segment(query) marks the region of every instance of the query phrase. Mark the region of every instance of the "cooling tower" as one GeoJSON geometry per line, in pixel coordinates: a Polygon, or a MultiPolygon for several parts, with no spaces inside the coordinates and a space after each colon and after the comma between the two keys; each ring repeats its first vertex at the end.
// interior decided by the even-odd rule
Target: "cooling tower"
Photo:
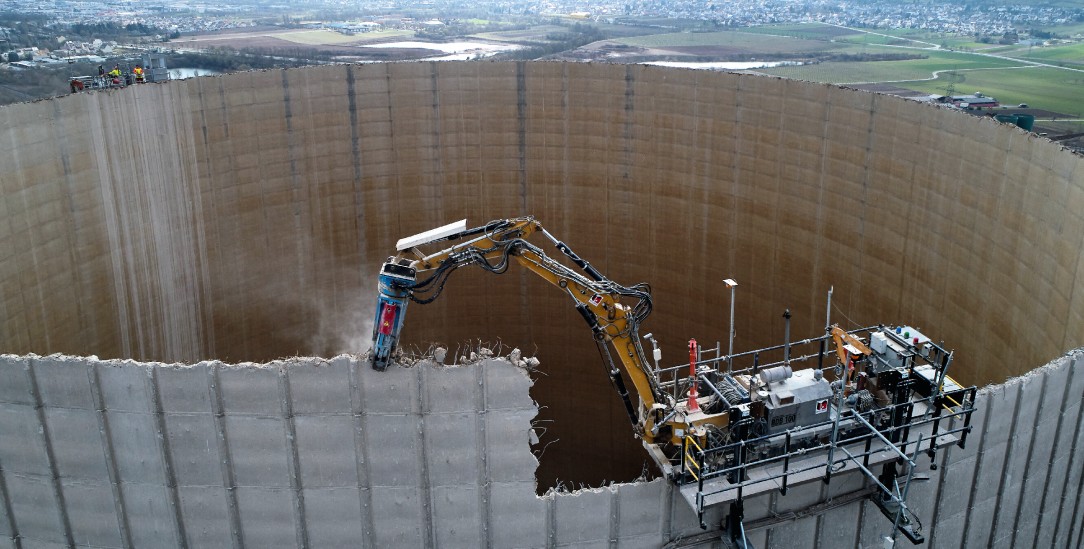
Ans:
{"type": "MultiPolygon", "coordinates": [[[[955,352],[952,376],[973,384],[1000,383],[1053,361],[1044,371],[982,393],[978,443],[939,456],[925,516],[947,529],[939,547],[1071,543],[1080,537],[1081,358],[1064,355],[1084,342],[1084,159],[1025,131],[925,104],[826,85],[755,76],[638,66],[561,63],[434,62],[357,65],[254,72],[138,86],[0,108],[0,179],[3,189],[0,345],[5,392],[0,394],[2,529],[10,546],[329,546],[357,538],[362,545],[558,546],[585,542],[650,547],[696,537],[695,518],[663,480],[536,498],[527,430],[541,434],[540,488],[634,481],[650,461],[636,440],[589,333],[565,296],[523,270],[456,272],[436,302],[410,308],[403,337],[421,355],[438,343],[453,351],[518,348],[542,361],[533,384],[496,366],[398,368],[384,381],[356,358],[272,360],[362,353],[369,345],[377,269],[400,238],[466,217],[472,224],[530,214],[608,277],[625,284],[650,282],[656,308],[642,329],[656,334],[668,365],[678,364],[688,339],[726,342],[730,307],[723,279],[738,280],[736,350],[780,343],[785,308],[797,339],[823,334],[828,288],[833,288],[831,319],[847,327],[900,323],[917,326],[955,352]],[[354,525],[336,530],[322,510],[359,507],[336,522],[354,525]],[[411,459],[407,477],[372,474],[411,459]],[[432,377],[458,377],[447,399],[432,377]],[[469,537],[455,537],[457,521],[472,523],[469,537]]],[[[798,511],[843,491],[818,487],[794,496],[765,498],[757,519],[793,512],[792,525],[763,524],[759,541],[770,546],[833,546],[874,542],[883,518],[859,500],[805,515],[798,511]],[[831,531],[838,518],[858,526],[831,531]]]]}

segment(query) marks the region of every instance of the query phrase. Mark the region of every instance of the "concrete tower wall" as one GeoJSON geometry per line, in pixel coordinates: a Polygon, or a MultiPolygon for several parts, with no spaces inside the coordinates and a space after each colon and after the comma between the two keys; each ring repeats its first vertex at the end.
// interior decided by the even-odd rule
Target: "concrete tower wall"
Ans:
{"type": "MultiPolygon", "coordinates": [[[[782,335],[781,311],[791,308],[797,338],[822,333],[826,289],[835,285],[833,321],[853,324],[911,323],[958,351],[953,375],[970,382],[998,381],[1023,373],[1084,341],[1084,160],[1021,130],[902,99],[789,80],[641,66],[547,63],[404,63],[245,73],[77,95],[0,109],[0,182],[5,198],[0,215],[0,341],[4,350],[169,361],[264,361],[296,354],[330,356],[367,347],[375,272],[398,238],[464,217],[476,222],[531,213],[609,277],[625,283],[651,282],[657,309],[643,329],[657,334],[670,361],[691,336],[703,342],[725,339],[727,298],[720,281],[738,279],[738,349],[776,343],[782,335]]],[[[420,346],[486,338],[530,350],[536,345],[547,374],[535,388],[555,443],[538,474],[545,484],[634,478],[645,460],[600,369],[588,334],[563,295],[516,271],[500,278],[482,272],[455,274],[441,301],[411,310],[405,337],[420,346]]]]}
{"type": "MultiPolygon", "coordinates": [[[[77,358],[2,355],[0,367],[0,547],[615,547],[717,547],[721,510],[709,511],[702,531],[692,510],[665,479],[536,497],[534,473],[537,462],[527,442],[537,410],[528,393],[531,381],[523,370],[500,358],[466,366],[437,367],[429,361],[379,374],[352,356],[237,365],[208,362],[183,366],[77,358]]],[[[909,502],[919,517],[930,548],[1078,547],[1084,525],[1082,396],[1084,392],[1084,354],[1078,351],[1027,375],[980,391],[972,435],[965,449],[954,447],[938,454],[934,471],[925,455],[919,458],[921,479],[912,483],[909,502]]],[[[760,548],[807,548],[879,547],[892,524],[866,499],[862,475],[836,475],[828,487],[818,481],[746,500],[749,538],[760,548]]]]}

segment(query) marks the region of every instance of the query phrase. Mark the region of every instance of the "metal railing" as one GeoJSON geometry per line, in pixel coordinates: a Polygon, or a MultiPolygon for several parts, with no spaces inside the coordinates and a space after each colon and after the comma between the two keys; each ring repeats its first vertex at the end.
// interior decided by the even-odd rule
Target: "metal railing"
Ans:
{"type": "Polygon", "coordinates": [[[955,436],[957,445],[963,448],[971,428],[970,423],[976,389],[971,387],[961,391],[964,395],[959,402],[944,395],[937,395],[859,413],[849,408],[839,409],[833,405],[834,419],[778,433],[760,436],[704,449],[694,437],[686,436],[683,452],[682,476],[677,483],[681,485],[697,484],[696,510],[702,522],[706,501],[712,497],[736,491],[734,499],[741,500],[745,489],[752,485],[779,479],[779,493],[786,494],[791,476],[815,470],[823,470],[826,483],[833,474],[852,462],[881,486],[888,493],[892,493],[868,470],[871,457],[882,452],[891,452],[890,462],[898,459],[914,465],[914,458],[922,449],[924,441],[928,443],[927,453],[933,458],[940,437],[955,436]],[[883,425],[873,416],[885,414],[890,418],[898,411],[903,412],[903,421],[896,424],[883,425]],[[931,424],[931,431],[911,440],[911,430],[931,424]],[[837,423],[841,424],[834,437],[824,441],[820,437],[837,423]],[[940,428],[941,421],[961,419],[962,425],[945,429],[940,428]],[[925,404],[926,410],[920,415],[913,415],[917,404],[925,404]],[[942,397],[953,403],[957,409],[949,409],[941,401],[942,397]],[[750,478],[748,471],[756,468],[760,473],[754,478],[750,478]],[[761,453],[766,448],[770,455],[746,455],[752,452],[761,453]],[[726,476],[727,482],[707,483],[726,476]],[[824,459],[810,462],[817,455],[823,455],[824,459]],[[862,445],[862,451],[855,451],[855,445],[862,445]],[[796,467],[792,461],[802,458],[796,467]]]}

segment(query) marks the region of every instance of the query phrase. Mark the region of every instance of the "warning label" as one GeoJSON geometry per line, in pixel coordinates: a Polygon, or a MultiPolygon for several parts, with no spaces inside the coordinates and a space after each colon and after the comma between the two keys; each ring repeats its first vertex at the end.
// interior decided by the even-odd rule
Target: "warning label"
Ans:
{"type": "Polygon", "coordinates": [[[822,413],[827,412],[828,408],[828,399],[824,399],[817,402],[816,407],[816,413],[822,413]]]}

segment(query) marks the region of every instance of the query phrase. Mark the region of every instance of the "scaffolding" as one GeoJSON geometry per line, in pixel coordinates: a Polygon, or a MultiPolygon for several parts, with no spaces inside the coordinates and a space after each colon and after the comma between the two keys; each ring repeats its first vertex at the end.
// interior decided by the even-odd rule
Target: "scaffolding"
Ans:
{"type": "Polygon", "coordinates": [[[720,343],[711,349],[697,348],[692,367],[697,375],[685,377],[688,365],[654,369],[657,381],[677,400],[696,385],[701,395],[713,396],[731,406],[731,422],[726,430],[716,429],[701,433],[684,433],[679,457],[663,455],[657,446],[646,445],[698,516],[702,528],[707,509],[729,504],[723,539],[732,547],[748,547],[743,524],[744,498],[776,490],[784,496],[793,485],[819,480],[828,485],[835,475],[859,470],[873,485],[871,499],[892,523],[891,541],[900,533],[916,544],[924,542],[921,526],[906,503],[908,490],[922,452],[933,461],[939,449],[955,444],[963,448],[967,441],[977,388],[963,386],[946,374],[954,355],[913,328],[874,326],[844,332],[829,326],[824,336],[789,343],[789,321],[785,344],[732,354],[723,354],[720,343]],[[846,362],[833,360],[832,381],[822,380],[828,346],[831,341],[846,349],[846,362]],[[790,364],[816,360],[816,367],[791,373],[790,364]],[[815,411],[803,415],[799,404],[815,411]]]}

